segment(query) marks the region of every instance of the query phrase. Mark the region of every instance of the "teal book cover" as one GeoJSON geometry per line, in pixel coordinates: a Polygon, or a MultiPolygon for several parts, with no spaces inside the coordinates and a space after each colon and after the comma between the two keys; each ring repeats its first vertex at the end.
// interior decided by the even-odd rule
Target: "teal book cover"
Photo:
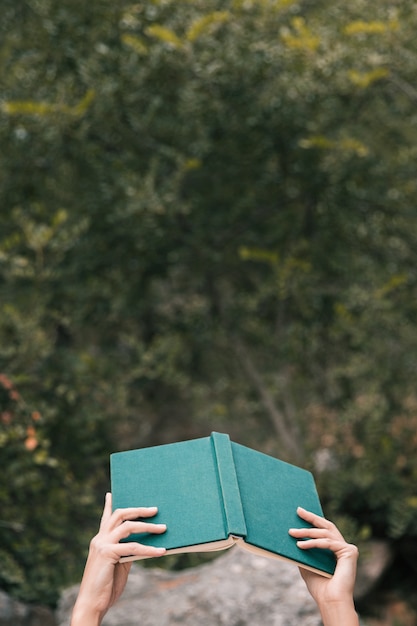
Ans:
{"type": "Polygon", "coordinates": [[[167,524],[167,532],[161,535],[146,534],[130,536],[129,540],[167,548],[167,553],[219,550],[235,545],[269,556],[289,560],[325,575],[334,573],[335,561],[333,554],[326,550],[303,551],[296,546],[296,541],[288,535],[288,528],[306,525],[296,514],[297,505],[322,515],[322,511],[313,476],[308,471],[242,445],[232,442],[227,434],[213,433],[209,437],[116,453],[110,456],[111,488],[114,509],[136,506],[158,506],[158,514],[152,520],[167,524]]]}
{"type": "Polygon", "coordinates": [[[296,508],[300,506],[322,517],[323,513],[313,476],[309,471],[244,446],[231,442],[247,531],[244,542],[262,551],[270,552],[285,559],[295,561],[300,565],[332,574],[335,568],[335,557],[331,551],[319,549],[304,551],[297,547],[296,542],[288,533],[289,528],[306,527],[306,522],[297,517],[296,508]]]}
{"type": "MultiPolygon", "coordinates": [[[[167,524],[167,531],[162,535],[133,536],[129,538],[152,545],[164,547],[171,551],[188,547],[190,552],[192,546],[217,542],[230,541],[230,534],[244,534],[246,530],[242,514],[233,527],[229,527],[223,502],[224,497],[219,472],[215,446],[216,437],[214,436],[112,454],[110,460],[113,509],[135,506],[158,506],[158,513],[152,521],[167,524]]],[[[229,502],[229,508],[233,505],[233,511],[236,515],[236,503],[229,502]]],[[[220,542],[211,549],[224,547],[220,542]]],[[[241,500],[237,500],[238,512],[241,500]]],[[[224,481],[230,480],[227,476],[223,476],[224,481]]]]}

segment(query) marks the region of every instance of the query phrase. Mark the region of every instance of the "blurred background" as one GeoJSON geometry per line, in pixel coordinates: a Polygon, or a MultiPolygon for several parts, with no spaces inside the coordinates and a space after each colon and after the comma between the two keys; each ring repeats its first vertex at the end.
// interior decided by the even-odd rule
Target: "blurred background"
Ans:
{"type": "Polygon", "coordinates": [[[416,616],[417,534],[417,209],[417,6],[413,0],[298,0],[1,0],[0,31],[0,588],[23,600],[54,607],[62,587],[80,579],[89,539],[96,530],[105,491],[109,488],[108,459],[110,452],[208,435],[212,430],[227,432],[236,441],[311,469],[315,474],[326,515],[338,522],[348,538],[364,546],[378,539],[390,548],[392,559],[375,592],[378,604],[392,597],[416,616]]]}

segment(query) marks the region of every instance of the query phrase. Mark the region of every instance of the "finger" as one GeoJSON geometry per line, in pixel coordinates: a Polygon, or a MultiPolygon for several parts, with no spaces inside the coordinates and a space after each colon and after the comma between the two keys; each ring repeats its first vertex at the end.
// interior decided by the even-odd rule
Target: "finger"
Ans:
{"type": "Polygon", "coordinates": [[[329,528],[334,526],[333,523],[328,520],[322,516],[316,514],[301,507],[297,507],[297,515],[314,526],[321,528],[329,528]]]}
{"type": "Polygon", "coordinates": [[[332,538],[336,540],[344,541],[343,537],[339,530],[335,526],[327,528],[319,528],[312,526],[314,527],[291,528],[288,530],[289,534],[297,538],[309,538],[313,539],[325,537],[332,538]]]}
{"type": "Polygon", "coordinates": [[[321,529],[313,527],[311,528],[292,528],[288,531],[290,535],[296,538],[306,538],[317,539],[331,536],[327,529],[321,529]]]}
{"type": "Polygon", "coordinates": [[[144,557],[154,557],[163,556],[166,552],[166,548],[160,547],[148,546],[135,542],[130,542],[128,543],[122,543],[117,547],[117,551],[120,558],[125,557],[133,556],[144,557]]]}
{"type": "MultiPolygon", "coordinates": [[[[328,536],[338,540],[345,541],[343,536],[335,524],[323,517],[306,510],[299,506],[296,513],[303,519],[313,525],[313,529],[319,530],[324,532],[328,536]]],[[[309,529],[305,529],[304,537],[305,536],[314,538],[320,536],[320,532],[318,535],[313,531],[310,535],[309,529]]]]}
{"type": "Polygon", "coordinates": [[[118,526],[113,532],[112,536],[114,536],[118,542],[119,541],[128,537],[133,534],[151,533],[152,534],[163,534],[166,530],[166,524],[155,524],[143,522],[126,521],[118,526]]]}
{"type": "Polygon", "coordinates": [[[105,496],[105,502],[103,511],[100,523],[100,529],[107,523],[110,518],[112,514],[112,500],[111,493],[107,492],[105,496]]]}
{"type": "Polygon", "coordinates": [[[316,539],[302,539],[296,542],[297,546],[302,549],[306,550],[314,548],[331,549],[331,545],[335,543],[335,542],[327,537],[316,539]]]}
{"type": "Polygon", "coordinates": [[[339,558],[343,556],[353,556],[353,552],[352,548],[356,547],[348,544],[343,540],[339,540],[328,537],[324,537],[317,539],[308,539],[297,541],[297,546],[302,549],[307,550],[314,548],[318,548],[331,550],[335,555],[339,558]]]}
{"type": "Polygon", "coordinates": [[[146,518],[155,516],[158,511],[158,507],[131,507],[129,508],[124,508],[116,509],[113,513],[111,517],[111,521],[113,528],[128,520],[136,520],[139,518],[146,518]]]}

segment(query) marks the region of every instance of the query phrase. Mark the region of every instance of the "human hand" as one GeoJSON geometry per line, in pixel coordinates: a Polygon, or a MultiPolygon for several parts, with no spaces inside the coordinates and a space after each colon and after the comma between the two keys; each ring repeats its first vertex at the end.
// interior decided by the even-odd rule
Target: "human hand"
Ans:
{"type": "Polygon", "coordinates": [[[146,518],[154,516],[157,512],[157,507],[146,507],[119,509],[112,513],[111,493],[107,493],[106,500],[98,534],[91,541],[85,569],[79,592],[72,615],[71,626],[98,626],[107,610],[113,605],[123,592],[132,562],[120,563],[119,559],[124,556],[157,557],[165,554],[165,548],[146,546],[136,542],[130,542],[120,543],[121,539],[125,539],[133,533],[163,533],[166,529],[165,524],[155,524],[136,520],[140,518],[146,518]]]}
{"type": "Polygon", "coordinates": [[[324,518],[299,507],[296,511],[300,518],[313,525],[313,528],[290,529],[289,533],[298,540],[297,545],[300,549],[307,550],[314,548],[320,548],[329,549],[334,552],[337,560],[336,569],[331,579],[302,568],[300,571],[309,591],[319,607],[325,626],[355,626],[359,623],[354,606],[353,595],[358,555],[357,547],[346,542],[339,530],[333,523],[324,518]]]}

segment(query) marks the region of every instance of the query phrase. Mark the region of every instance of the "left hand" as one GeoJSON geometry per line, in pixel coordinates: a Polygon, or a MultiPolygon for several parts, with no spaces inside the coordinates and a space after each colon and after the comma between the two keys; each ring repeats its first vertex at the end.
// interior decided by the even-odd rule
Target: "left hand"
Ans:
{"type": "Polygon", "coordinates": [[[343,616],[343,622],[331,619],[327,620],[324,619],[324,623],[351,624],[357,624],[357,617],[354,611],[353,594],[355,584],[358,550],[355,545],[347,543],[334,523],[320,516],[299,507],[297,511],[298,516],[314,526],[310,528],[290,529],[289,534],[298,539],[297,546],[304,550],[315,548],[330,549],[335,554],[337,561],[335,573],[330,579],[300,567],[301,574],[311,594],[315,600],[323,616],[328,614],[336,608],[343,616]]]}
{"type": "Polygon", "coordinates": [[[111,494],[107,493],[105,505],[98,534],[91,540],[89,552],[86,565],[77,600],[73,612],[71,626],[95,626],[100,624],[102,618],[109,608],[113,605],[123,592],[132,562],[120,563],[119,559],[124,556],[156,557],[161,556],[166,552],[165,548],[146,546],[136,542],[119,543],[133,533],[163,533],[166,529],[165,524],[155,524],[135,520],[154,516],[157,512],[157,507],[147,507],[119,509],[112,513],[111,494]]]}

